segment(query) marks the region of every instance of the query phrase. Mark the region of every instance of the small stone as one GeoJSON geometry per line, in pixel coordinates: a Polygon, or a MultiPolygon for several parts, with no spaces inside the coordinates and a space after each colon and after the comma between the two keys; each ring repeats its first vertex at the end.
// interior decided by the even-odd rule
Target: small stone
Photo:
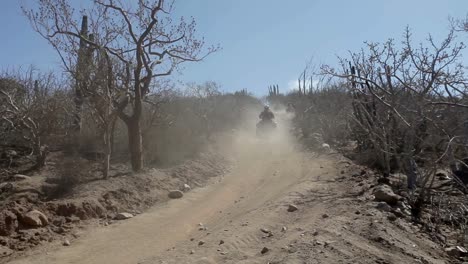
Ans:
{"type": "Polygon", "coordinates": [[[13,180],[15,181],[19,181],[28,180],[32,177],[20,174],[17,174],[13,176],[13,180]]]}
{"type": "Polygon", "coordinates": [[[288,249],[288,253],[292,253],[290,254],[297,252],[297,249],[293,247],[289,247],[288,249]]]}
{"type": "Polygon", "coordinates": [[[270,232],[270,230],[263,228],[259,229],[264,233],[269,234],[270,232]]]}
{"type": "Polygon", "coordinates": [[[120,213],[119,213],[113,218],[116,220],[124,220],[129,219],[134,217],[134,215],[130,213],[124,212],[120,213]]]}
{"type": "Polygon", "coordinates": [[[285,226],[283,226],[281,230],[282,232],[286,232],[287,231],[287,227],[285,226]]]}
{"type": "Polygon", "coordinates": [[[397,217],[394,215],[392,214],[387,217],[389,221],[393,221],[392,222],[397,220],[397,217]]]}
{"type": "Polygon", "coordinates": [[[225,243],[224,240],[220,240],[219,245],[221,245],[225,243]]]}
{"type": "Polygon", "coordinates": [[[193,250],[191,250],[190,254],[194,254],[196,252],[193,250]]]}
{"type": "Polygon", "coordinates": [[[362,213],[358,210],[359,211],[357,211],[354,213],[358,215],[362,213]]]}
{"type": "Polygon", "coordinates": [[[201,241],[198,242],[198,246],[201,246],[205,244],[205,242],[201,240],[201,241]]]}
{"type": "Polygon", "coordinates": [[[392,212],[395,216],[400,218],[405,216],[403,212],[402,212],[400,208],[397,208],[392,211],[392,212]]]}
{"type": "Polygon", "coordinates": [[[325,213],[325,214],[322,215],[322,218],[328,218],[329,216],[329,215],[325,213]]]}
{"type": "Polygon", "coordinates": [[[70,246],[71,244],[69,240],[65,240],[63,243],[63,246],[70,246]]]}
{"type": "Polygon", "coordinates": [[[188,184],[184,184],[183,188],[182,189],[183,192],[188,192],[192,189],[191,188],[188,184]]]}
{"type": "Polygon", "coordinates": [[[376,206],[376,209],[383,211],[388,212],[392,210],[391,206],[389,205],[385,202],[378,202],[376,206]]]}
{"type": "Polygon", "coordinates": [[[261,254],[265,254],[270,251],[269,250],[267,247],[265,247],[261,250],[261,254]]]}
{"type": "Polygon", "coordinates": [[[313,230],[315,231],[311,234],[314,236],[316,236],[320,233],[316,230],[313,230]]]}
{"type": "Polygon", "coordinates": [[[173,190],[169,192],[168,197],[172,199],[178,199],[183,197],[183,192],[179,190],[173,190]]]}
{"type": "Polygon", "coordinates": [[[287,211],[289,212],[293,212],[298,210],[298,207],[297,206],[293,204],[289,204],[288,207],[287,211]]]}

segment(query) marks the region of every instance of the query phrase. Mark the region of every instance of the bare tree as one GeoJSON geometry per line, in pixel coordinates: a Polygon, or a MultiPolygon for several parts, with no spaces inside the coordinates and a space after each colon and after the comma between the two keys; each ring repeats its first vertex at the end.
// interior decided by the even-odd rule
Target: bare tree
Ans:
{"type": "Polygon", "coordinates": [[[466,116],[453,113],[460,113],[460,107],[466,107],[466,90],[468,82],[463,66],[460,61],[461,53],[465,46],[457,40],[452,30],[441,43],[437,43],[430,35],[428,39],[428,47],[423,45],[415,46],[411,41],[411,32],[406,29],[403,48],[399,49],[392,39],[383,44],[367,43],[368,52],[352,53],[350,61],[341,60],[343,69],[340,73],[328,66],[323,67],[324,73],[345,79],[353,98],[353,109],[354,131],[361,150],[372,150],[374,155],[378,157],[385,175],[396,169],[402,169],[408,174],[408,186],[411,190],[416,187],[419,177],[420,183],[430,183],[430,180],[422,180],[421,172],[417,167],[415,160],[425,164],[432,164],[436,161],[440,162],[439,156],[443,154],[446,147],[452,139],[460,134],[462,121],[466,116]]]}
{"type": "Polygon", "coordinates": [[[113,103],[120,119],[124,121],[127,127],[132,168],[137,172],[143,168],[143,152],[141,122],[144,98],[150,93],[153,79],[170,75],[178,68],[181,63],[189,61],[199,61],[219,48],[211,47],[205,48],[204,40],[196,37],[196,24],[194,20],[186,21],[183,17],[177,23],[170,17],[174,1],[154,0],[141,0],[126,4],[119,0],[93,0],[91,10],[81,11],[81,15],[87,15],[93,37],[80,35],[80,29],[76,21],[77,15],[68,0],[44,0],[39,2],[39,7],[36,11],[23,8],[25,14],[29,19],[34,29],[42,35],[56,49],[69,70],[73,73],[73,65],[76,65],[80,41],[85,42],[87,46],[97,50],[119,61],[124,67],[121,76],[115,76],[113,88],[114,92],[113,103]]]}
{"type": "Polygon", "coordinates": [[[32,150],[32,154],[35,158],[35,165],[30,169],[39,169],[44,166],[48,152],[46,142],[49,136],[58,136],[57,133],[65,133],[66,122],[68,111],[66,106],[68,102],[65,91],[57,89],[57,81],[52,74],[37,74],[32,68],[25,72],[3,73],[0,79],[0,123],[10,131],[9,134],[13,133],[17,136],[21,136],[23,140],[32,150]]]}

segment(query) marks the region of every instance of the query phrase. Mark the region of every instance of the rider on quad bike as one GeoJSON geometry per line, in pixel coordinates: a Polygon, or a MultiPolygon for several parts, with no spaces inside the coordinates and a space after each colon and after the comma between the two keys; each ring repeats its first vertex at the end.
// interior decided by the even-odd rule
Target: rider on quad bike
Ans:
{"type": "Polygon", "coordinates": [[[272,122],[274,118],[274,114],[273,113],[270,109],[269,106],[264,106],[264,110],[260,113],[259,117],[262,121],[271,122],[272,122]]]}
{"type": "Polygon", "coordinates": [[[290,102],[287,104],[287,107],[286,112],[289,113],[295,113],[296,110],[294,105],[290,102]]]}
{"type": "Polygon", "coordinates": [[[257,125],[257,135],[261,135],[265,133],[265,132],[269,132],[276,128],[276,123],[272,120],[274,119],[274,115],[272,111],[270,110],[269,106],[265,106],[263,111],[260,113],[259,117],[261,120],[257,125]]]}

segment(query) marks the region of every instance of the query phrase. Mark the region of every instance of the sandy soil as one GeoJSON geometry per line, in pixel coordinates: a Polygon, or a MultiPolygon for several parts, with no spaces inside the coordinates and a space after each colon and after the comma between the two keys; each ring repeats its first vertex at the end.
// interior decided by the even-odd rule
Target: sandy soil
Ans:
{"type": "Polygon", "coordinates": [[[205,187],[192,190],[181,199],[169,201],[131,219],[105,227],[88,227],[82,235],[66,248],[59,243],[42,248],[11,262],[17,264],[42,263],[119,263],[123,264],[182,263],[447,263],[441,249],[428,238],[418,232],[419,226],[409,224],[405,219],[388,220],[388,214],[375,209],[375,203],[365,197],[372,181],[364,173],[358,177],[351,177],[355,170],[360,170],[336,154],[315,154],[298,150],[284,130],[268,140],[260,140],[247,133],[238,132],[223,149],[234,161],[233,170],[221,178],[215,178],[205,187]],[[288,212],[288,204],[297,204],[298,211],[288,212]]]}

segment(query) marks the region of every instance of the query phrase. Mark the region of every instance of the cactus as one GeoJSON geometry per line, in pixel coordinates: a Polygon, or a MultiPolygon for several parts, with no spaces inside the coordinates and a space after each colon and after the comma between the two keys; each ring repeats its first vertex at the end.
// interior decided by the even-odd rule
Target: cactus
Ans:
{"type": "Polygon", "coordinates": [[[279,95],[279,85],[277,84],[275,85],[270,85],[268,88],[269,96],[275,96],[279,95]]]}
{"type": "Polygon", "coordinates": [[[77,58],[76,70],[75,75],[75,99],[74,97],[75,109],[73,127],[75,132],[79,133],[81,130],[81,114],[85,95],[84,92],[86,90],[87,80],[89,76],[89,61],[92,57],[92,50],[83,38],[93,41],[95,37],[91,34],[88,35],[88,17],[83,15],[82,19],[80,35],[83,37],[80,39],[79,48],[77,58]]]}

